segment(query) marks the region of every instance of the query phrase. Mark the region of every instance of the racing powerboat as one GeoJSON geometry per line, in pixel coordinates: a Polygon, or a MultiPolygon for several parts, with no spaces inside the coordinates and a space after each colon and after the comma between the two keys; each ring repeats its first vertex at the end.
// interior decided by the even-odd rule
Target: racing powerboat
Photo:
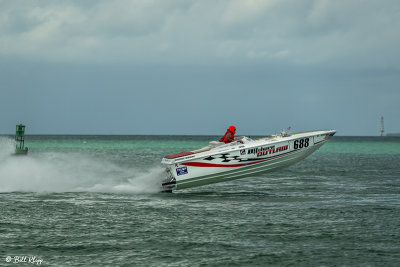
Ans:
{"type": "Polygon", "coordinates": [[[253,176],[261,173],[265,173],[289,166],[305,158],[319,148],[331,137],[337,132],[334,130],[318,130],[291,134],[283,132],[281,134],[254,140],[248,137],[242,136],[227,144],[216,141],[211,141],[208,146],[192,151],[187,151],[165,156],[162,160],[162,164],[165,169],[166,178],[162,182],[162,190],[168,192],[175,190],[199,186],[253,176]]]}

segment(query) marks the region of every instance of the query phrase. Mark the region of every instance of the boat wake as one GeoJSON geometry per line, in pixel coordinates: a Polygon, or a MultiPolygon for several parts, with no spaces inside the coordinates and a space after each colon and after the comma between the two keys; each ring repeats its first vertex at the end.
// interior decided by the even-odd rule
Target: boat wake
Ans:
{"type": "Polygon", "coordinates": [[[2,137],[0,141],[0,192],[94,192],[117,193],[155,193],[160,191],[159,187],[163,172],[162,168],[158,166],[144,169],[139,167],[125,167],[109,161],[94,158],[89,155],[83,155],[75,153],[49,152],[25,156],[13,156],[14,148],[14,143],[12,139],[2,137]]]}

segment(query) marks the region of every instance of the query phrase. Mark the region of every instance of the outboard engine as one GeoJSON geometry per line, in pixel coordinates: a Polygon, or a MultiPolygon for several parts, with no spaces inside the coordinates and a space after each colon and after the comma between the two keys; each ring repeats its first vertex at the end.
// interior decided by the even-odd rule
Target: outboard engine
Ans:
{"type": "Polygon", "coordinates": [[[166,174],[166,180],[165,178],[162,182],[162,192],[172,192],[172,190],[176,188],[176,180],[172,173],[171,172],[170,168],[166,168],[165,170],[166,174]]]}

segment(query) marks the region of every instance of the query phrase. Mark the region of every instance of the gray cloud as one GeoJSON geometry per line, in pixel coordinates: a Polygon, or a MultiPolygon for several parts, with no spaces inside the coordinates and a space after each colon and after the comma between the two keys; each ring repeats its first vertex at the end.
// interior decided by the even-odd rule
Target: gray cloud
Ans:
{"type": "Polygon", "coordinates": [[[396,1],[292,1],[288,0],[218,1],[78,1],[5,1],[1,2],[0,21],[0,38],[3,48],[0,53],[4,56],[9,54],[54,61],[111,62],[157,62],[200,63],[224,61],[239,61],[284,62],[299,64],[346,64],[355,67],[359,66],[380,67],[387,66],[396,67],[399,60],[399,54],[395,52],[400,42],[397,30],[400,25],[400,3],[396,1]]]}

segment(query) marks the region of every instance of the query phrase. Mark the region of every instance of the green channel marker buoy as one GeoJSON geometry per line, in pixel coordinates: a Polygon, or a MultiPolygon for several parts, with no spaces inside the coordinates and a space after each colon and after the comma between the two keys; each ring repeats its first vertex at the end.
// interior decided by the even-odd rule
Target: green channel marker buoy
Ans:
{"type": "Polygon", "coordinates": [[[28,148],[26,147],[24,147],[25,135],[25,125],[19,124],[20,125],[16,125],[16,133],[15,137],[16,145],[15,154],[18,155],[26,155],[28,152],[28,148]]]}

